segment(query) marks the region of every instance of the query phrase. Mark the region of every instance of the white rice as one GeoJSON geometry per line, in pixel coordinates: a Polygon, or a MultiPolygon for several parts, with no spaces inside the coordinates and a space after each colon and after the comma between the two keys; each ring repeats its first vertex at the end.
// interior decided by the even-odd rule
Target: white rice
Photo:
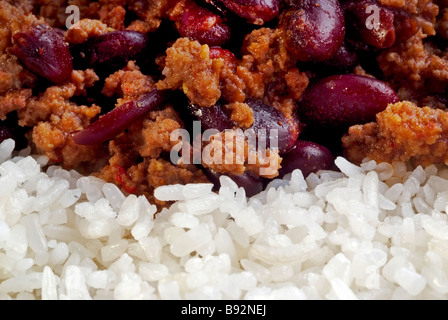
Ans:
{"type": "Polygon", "coordinates": [[[219,194],[213,193],[211,184],[163,186],[157,189],[154,195],[162,200],[176,200],[172,206],[154,216],[156,208],[143,197],[131,196],[125,197],[116,186],[92,177],[83,177],[77,173],[52,166],[43,171],[48,159],[30,155],[26,151],[13,153],[14,141],[7,140],[0,144],[0,299],[178,299],[189,300],[212,299],[216,300],[315,299],[448,299],[448,173],[447,167],[409,168],[405,163],[379,164],[368,160],[358,167],[341,158],[335,160],[341,172],[324,171],[311,175],[305,180],[298,169],[284,180],[273,180],[267,189],[249,200],[230,178],[223,177],[219,194]]]}

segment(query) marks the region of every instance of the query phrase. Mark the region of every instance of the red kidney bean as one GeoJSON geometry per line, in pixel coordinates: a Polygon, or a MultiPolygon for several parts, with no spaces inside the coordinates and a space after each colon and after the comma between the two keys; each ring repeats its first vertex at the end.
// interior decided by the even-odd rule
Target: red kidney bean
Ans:
{"type": "Polygon", "coordinates": [[[394,24],[396,37],[395,44],[401,43],[405,41],[411,37],[416,34],[420,27],[418,21],[409,14],[402,10],[398,9],[393,9],[394,17],[394,24]]]}
{"type": "Polygon", "coordinates": [[[230,38],[231,32],[230,28],[223,19],[219,15],[192,2],[188,2],[184,9],[183,13],[178,21],[176,21],[176,26],[181,36],[190,38],[198,41],[203,44],[207,44],[211,46],[220,46],[227,42],[230,38]]]}
{"type": "Polygon", "coordinates": [[[230,65],[236,67],[237,61],[237,59],[234,53],[228,49],[224,49],[220,47],[212,47],[210,48],[209,57],[212,59],[222,58],[225,62],[225,64],[230,65]]]}
{"type": "Polygon", "coordinates": [[[390,47],[395,43],[396,37],[394,22],[394,12],[373,0],[368,0],[356,1],[347,1],[343,4],[346,26],[350,36],[358,37],[371,46],[378,48],[386,48],[390,47]],[[378,21],[374,18],[377,17],[378,21]]]}
{"type": "Polygon", "coordinates": [[[231,129],[235,127],[235,124],[230,119],[222,103],[218,103],[213,106],[209,107],[201,107],[197,105],[189,105],[188,108],[191,113],[196,120],[200,121],[202,130],[215,129],[221,132],[227,129],[231,129]]]}
{"type": "MultiPolygon", "coordinates": [[[[278,110],[255,99],[250,98],[245,101],[253,110],[254,121],[252,125],[248,130],[252,130],[258,139],[263,139],[267,148],[271,147],[270,142],[271,139],[276,139],[278,148],[280,153],[286,152],[293,146],[299,135],[300,127],[297,119],[291,119],[286,117],[278,110]],[[277,130],[276,134],[273,130],[277,130]]],[[[202,130],[215,129],[221,132],[227,129],[232,129],[236,127],[235,123],[230,118],[229,112],[222,103],[218,103],[211,107],[200,107],[196,105],[189,105],[188,108],[194,118],[200,121],[202,130]]],[[[260,140],[254,142],[260,143],[260,140]]]]}
{"type": "MultiPolygon", "coordinates": [[[[259,193],[263,190],[264,186],[264,179],[258,176],[256,176],[251,173],[247,171],[240,175],[225,175],[230,178],[240,187],[244,188],[247,197],[253,196],[259,193]]],[[[214,171],[208,168],[203,168],[203,171],[210,181],[210,182],[214,184],[214,188],[217,192],[220,187],[220,178],[223,174],[214,171]]]]}
{"type": "Polygon", "coordinates": [[[344,17],[343,12],[338,0],[303,0],[297,2],[291,10],[286,14],[282,20],[282,27],[285,31],[287,48],[301,61],[324,61],[330,59],[337,51],[343,42],[345,35],[344,17]]]}
{"type": "Polygon", "coordinates": [[[264,23],[272,20],[278,16],[280,4],[280,0],[215,0],[221,3],[229,10],[238,16],[247,20],[248,22],[260,25],[264,23]]]}
{"type": "Polygon", "coordinates": [[[250,98],[245,101],[253,110],[254,122],[250,129],[253,129],[259,138],[262,137],[263,129],[266,136],[263,137],[266,142],[266,146],[270,148],[270,139],[277,139],[279,152],[282,153],[287,152],[295,143],[299,135],[300,129],[297,119],[289,119],[281,112],[271,106],[265,104],[258,100],[250,98]],[[273,130],[277,130],[277,134],[275,136],[273,130]]]}
{"type": "Polygon", "coordinates": [[[155,89],[137,101],[129,101],[107,113],[91,124],[82,130],[72,134],[72,137],[75,143],[82,145],[89,145],[98,144],[113,138],[118,134],[126,129],[134,122],[150,111],[161,105],[165,101],[166,97],[165,91],[160,91],[155,89]]]}
{"type": "Polygon", "coordinates": [[[68,46],[61,36],[49,26],[44,24],[38,24],[25,31],[16,33],[13,37],[14,43],[11,52],[16,55],[28,70],[56,84],[62,84],[68,80],[73,70],[73,64],[71,55],[68,46]]]}
{"type": "Polygon", "coordinates": [[[305,178],[311,173],[321,170],[328,170],[332,168],[334,163],[334,156],[328,148],[322,145],[310,141],[298,140],[290,151],[282,156],[282,161],[281,165],[282,167],[279,171],[279,176],[281,179],[285,175],[297,169],[300,169],[305,178]]]}
{"type": "Polygon", "coordinates": [[[319,128],[346,128],[351,125],[364,123],[375,120],[375,115],[385,109],[389,103],[397,103],[399,99],[395,91],[385,83],[379,80],[373,78],[351,74],[329,76],[322,79],[316,83],[309,86],[306,90],[298,107],[298,111],[300,119],[309,125],[319,128]]]}
{"type": "Polygon", "coordinates": [[[345,43],[343,43],[332,57],[324,63],[322,65],[323,68],[328,68],[329,65],[332,69],[343,70],[348,70],[353,67],[358,63],[358,55],[355,49],[350,47],[345,43]]]}
{"type": "Polygon", "coordinates": [[[75,59],[75,64],[81,68],[104,66],[109,70],[119,68],[125,66],[128,61],[137,59],[143,54],[149,43],[149,39],[147,35],[139,32],[126,30],[119,30],[110,32],[90,38],[86,42],[72,46],[71,51],[75,59]]]}

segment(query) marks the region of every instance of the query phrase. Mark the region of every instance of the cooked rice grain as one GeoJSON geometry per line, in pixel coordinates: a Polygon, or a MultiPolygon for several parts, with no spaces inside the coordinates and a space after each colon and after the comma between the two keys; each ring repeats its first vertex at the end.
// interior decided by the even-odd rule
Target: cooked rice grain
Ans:
{"type": "Polygon", "coordinates": [[[154,216],[156,209],[146,198],[133,195],[125,197],[115,185],[54,166],[46,168],[47,158],[28,155],[29,151],[13,152],[14,141],[7,140],[0,144],[0,299],[323,299],[446,299],[448,294],[448,172],[445,167],[409,168],[405,163],[379,164],[368,160],[358,167],[341,158],[335,160],[341,172],[327,171],[312,174],[305,180],[300,171],[295,171],[284,180],[273,180],[265,191],[249,199],[230,179],[223,177],[219,194],[214,193],[210,184],[163,186],[154,193],[160,200],[176,200],[173,205],[154,216]]]}

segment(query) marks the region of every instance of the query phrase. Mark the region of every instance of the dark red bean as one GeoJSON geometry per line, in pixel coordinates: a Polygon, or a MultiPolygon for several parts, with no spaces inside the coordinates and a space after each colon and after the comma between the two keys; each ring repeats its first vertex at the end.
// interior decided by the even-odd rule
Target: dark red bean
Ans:
{"type": "Polygon", "coordinates": [[[235,127],[235,124],[230,119],[222,103],[218,103],[213,106],[209,107],[201,107],[197,105],[189,105],[188,108],[191,113],[196,120],[200,121],[202,130],[215,129],[221,132],[227,129],[231,129],[235,127]]]}
{"type": "Polygon", "coordinates": [[[247,99],[246,102],[253,110],[254,122],[250,129],[253,129],[259,138],[265,139],[267,147],[270,147],[270,139],[277,139],[278,148],[280,153],[283,153],[289,150],[295,143],[299,135],[300,129],[297,119],[292,119],[286,118],[284,114],[278,110],[255,99],[247,99]],[[277,134],[275,135],[273,130],[277,130],[277,134]],[[263,136],[263,132],[267,135],[263,136]]]}
{"type": "Polygon", "coordinates": [[[28,70],[56,84],[62,84],[68,80],[73,70],[73,64],[71,55],[68,46],[61,36],[49,26],[44,24],[38,24],[25,31],[16,33],[13,37],[14,43],[11,52],[16,55],[28,70]]]}
{"type": "Polygon", "coordinates": [[[319,128],[344,128],[356,124],[361,124],[375,120],[375,115],[385,109],[389,103],[397,103],[399,99],[395,91],[385,83],[379,80],[373,78],[351,74],[337,75],[327,77],[310,86],[306,89],[302,99],[298,107],[298,111],[300,119],[309,125],[319,128]]]}
{"type": "Polygon", "coordinates": [[[107,113],[91,124],[82,130],[72,134],[72,137],[75,143],[82,145],[89,145],[98,144],[113,138],[126,129],[134,122],[150,111],[161,105],[166,100],[166,93],[155,89],[137,101],[129,101],[107,113]]]}
{"type": "Polygon", "coordinates": [[[261,25],[265,22],[271,21],[279,15],[280,0],[215,0],[221,3],[229,10],[238,16],[247,20],[248,22],[256,24],[261,25]]]}
{"type": "Polygon", "coordinates": [[[327,68],[329,65],[333,69],[342,70],[340,71],[348,70],[354,67],[358,62],[358,55],[355,49],[351,47],[344,43],[343,43],[332,57],[323,64],[323,68],[327,68]]]}
{"type": "Polygon", "coordinates": [[[231,51],[227,49],[224,49],[220,47],[211,47],[210,49],[209,56],[211,59],[215,59],[219,58],[223,59],[226,65],[231,65],[236,68],[237,60],[235,54],[231,51]]]}
{"type": "Polygon", "coordinates": [[[395,43],[396,37],[394,22],[394,12],[391,10],[381,5],[377,1],[371,0],[367,0],[357,1],[351,1],[345,2],[343,6],[347,30],[349,30],[349,34],[361,39],[371,46],[378,48],[386,48],[390,47],[395,43]]]}
{"type": "Polygon", "coordinates": [[[184,9],[183,13],[176,23],[176,26],[181,36],[190,38],[198,41],[203,44],[207,44],[211,46],[219,46],[225,44],[230,38],[230,28],[226,23],[219,15],[192,2],[188,2],[184,9]]]}
{"type": "MultiPolygon", "coordinates": [[[[241,175],[225,175],[230,178],[240,187],[244,188],[247,197],[251,197],[259,193],[263,190],[264,184],[264,179],[258,176],[256,176],[251,173],[246,171],[241,175]]],[[[210,182],[214,184],[214,188],[217,192],[220,187],[220,178],[223,174],[214,171],[208,168],[203,168],[203,171],[210,181],[210,182]]]]}
{"type": "Polygon", "coordinates": [[[418,21],[409,14],[404,11],[399,9],[393,10],[394,14],[394,24],[396,37],[395,44],[401,43],[405,41],[411,37],[416,34],[420,27],[418,21]]]}
{"type": "Polygon", "coordinates": [[[5,126],[0,124],[0,143],[8,139],[14,139],[14,135],[13,134],[9,128],[5,126]]]}
{"type": "Polygon", "coordinates": [[[298,140],[290,151],[282,156],[282,161],[281,165],[282,167],[279,171],[279,176],[281,179],[285,175],[297,169],[300,169],[305,178],[311,173],[321,170],[328,170],[332,168],[334,163],[334,156],[328,148],[322,145],[310,141],[298,140]]]}
{"type": "Polygon", "coordinates": [[[137,59],[143,54],[149,43],[149,39],[147,35],[136,31],[123,30],[121,31],[114,31],[110,32],[90,38],[86,42],[75,45],[71,48],[72,53],[75,59],[75,64],[81,68],[104,66],[110,70],[125,66],[128,61],[137,59]]]}
{"type": "MultiPolygon", "coordinates": [[[[288,118],[278,110],[255,99],[250,98],[245,101],[253,110],[254,121],[252,125],[248,130],[252,130],[255,136],[257,147],[263,141],[268,149],[270,146],[271,139],[276,140],[278,149],[280,153],[286,152],[293,146],[299,135],[300,127],[297,119],[292,119],[288,118]]],[[[215,129],[221,132],[227,129],[232,129],[236,127],[235,123],[230,119],[229,112],[222,103],[218,103],[211,107],[200,107],[196,105],[189,105],[188,108],[194,118],[200,121],[202,130],[215,129]]]]}
{"type": "Polygon", "coordinates": [[[287,48],[298,59],[302,61],[324,61],[330,59],[337,51],[343,42],[345,35],[344,17],[343,12],[338,0],[303,0],[297,2],[293,9],[286,13],[282,21],[282,26],[285,32],[287,48]]]}

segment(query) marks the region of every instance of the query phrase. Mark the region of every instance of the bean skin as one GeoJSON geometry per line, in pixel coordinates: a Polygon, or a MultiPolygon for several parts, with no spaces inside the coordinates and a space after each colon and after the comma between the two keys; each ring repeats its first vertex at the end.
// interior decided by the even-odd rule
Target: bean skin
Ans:
{"type": "MultiPolygon", "coordinates": [[[[250,98],[245,101],[253,110],[254,121],[252,125],[248,130],[253,130],[256,136],[265,140],[266,147],[270,147],[270,143],[271,139],[277,139],[278,148],[280,153],[286,152],[293,146],[299,135],[300,127],[297,119],[285,117],[280,111],[271,106],[267,105],[256,99],[250,98]],[[275,131],[276,135],[274,136],[275,131]]],[[[230,119],[229,112],[222,103],[218,103],[211,107],[201,107],[194,105],[189,105],[188,108],[195,119],[200,121],[202,130],[215,129],[221,132],[227,129],[232,129],[236,127],[235,123],[230,119]]]]}
{"type": "Polygon", "coordinates": [[[270,148],[270,139],[272,138],[277,139],[279,152],[283,153],[289,150],[293,146],[299,135],[300,130],[297,119],[291,119],[287,118],[278,110],[271,106],[267,105],[256,99],[246,99],[246,103],[253,109],[254,115],[254,123],[250,129],[254,130],[259,138],[262,134],[265,129],[266,139],[266,146],[270,148]],[[276,129],[277,136],[274,136],[274,133],[276,129]]]}
{"type": "Polygon", "coordinates": [[[298,140],[290,151],[282,156],[282,167],[279,171],[279,176],[280,178],[289,173],[297,169],[300,169],[305,178],[312,173],[321,170],[328,170],[332,168],[334,163],[334,156],[328,148],[322,145],[310,141],[298,140]]]}
{"type": "Polygon", "coordinates": [[[10,51],[15,54],[28,70],[56,84],[62,84],[68,80],[73,70],[73,60],[68,46],[60,35],[53,29],[47,25],[43,24],[38,24],[25,31],[16,33],[13,37],[14,45],[10,51]]]}
{"type": "Polygon", "coordinates": [[[235,125],[230,119],[224,107],[221,103],[218,103],[213,106],[209,107],[202,107],[195,105],[190,105],[187,107],[195,119],[201,122],[201,128],[204,130],[215,129],[221,132],[227,129],[232,129],[235,125]]]}
{"type": "Polygon", "coordinates": [[[166,92],[157,90],[155,89],[137,101],[129,101],[107,113],[91,124],[82,130],[73,133],[72,137],[75,142],[80,145],[90,145],[99,144],[113,138],[118,134],[128,128],[132,123],[140,118],[150,111],[161,105],[166,100],[166,92]]]}
{"type": "Polygon", "coordinates": [[[222,3],[226,8],[238,16],[247,20],[248,22],[261,25],[276,18],[279,14],[280,0],[216,0],[216,2],[222,3]]]}
{"type": "Polygon", "coordinates": [[[360,1],[349,1],[344,3],[343,6],[347,29],[351,31],[351,35],[358,37],[371,46],[382,49],[391,47],[395,43],[396,37],[394,22],[394,12],[373,0],[364,0],[360,1]],[[375,12],[378,13],[379,20],[377,21],[373,19],[375,12]]]}
{"type": "Polygon", "coordinates": [[[405,41],[417,33],[420,28],[418,21],[409,14],[404,11],[399,9],[393,10],[394,14],[394,24],[396,36],[395,44],[401,43],[405,41]]]}
{"type": "Polygon", "coordinates": [[[303,62],[314,61],[312,62],[329,60],[337,51],[342,44],[345,36],[345,29],[343,12],[338,0],[304,0],[299,2],[283,16],[281,24],[285,34],[287,47],[290,52],[298,59],[303,62]]]}
{"type": "Polygon", "coordinates": [[[299,104],[298,109],[299,116],[306,124],[319,128],[347,128],[352,125],[357,124],[361,124],[375,120],[375,115],[385,109],[389,103],[397,103],[399,99],[395,91],[385,83],[379,80],[364,76],[349,74],[335,75],[324,78],[309,86],[306,90],[299,104]]]}
{"type": "Polygon", "coordinates": [[[223,19],[217,14],[211,11],[201,7],[193,2],[189,2],[184,9],[184,11],[180,18],[176,22],[176,26],[181,36],[190,38],[198,41],[203,44],[207,44],[210,46],[220,46],[226,43],[230,38],[231,31],[230,28],[223,19]]]}
{"type": "Polygon", "coordinates": [[[128,61],[137,59],[143,54],[149,43],[149,39],[148,35],[135,31],[121,30],[117,30],[90,38],[86,42],[72,46],[71,51],[75,59],[75,64],[82,69],[86,68],[105,67],[110,71],[125,66],[128,61]]]}

